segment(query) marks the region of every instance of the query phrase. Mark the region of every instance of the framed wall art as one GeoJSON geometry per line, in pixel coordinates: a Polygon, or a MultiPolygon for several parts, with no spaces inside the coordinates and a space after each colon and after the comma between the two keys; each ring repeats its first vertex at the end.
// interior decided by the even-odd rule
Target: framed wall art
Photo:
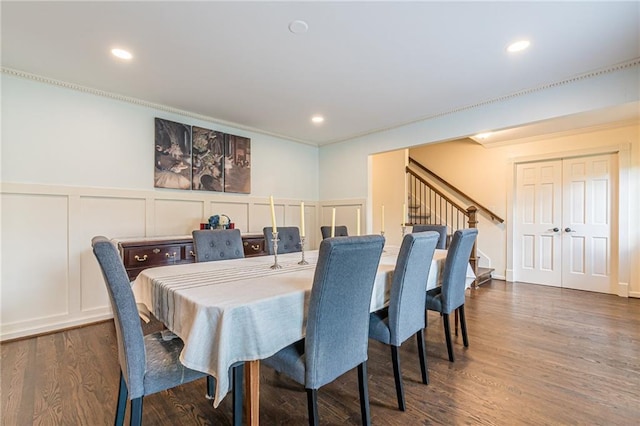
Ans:
{"type": "Polygon", "coordinates": [[[191,189],[192,174],[191,159],[191,126],[185,124],[157,118],[155,118],[155,155],[154,188],[191,189]]]}
{"type": "Polygon", "coordinates": [[[224,141],[225,137],[224,133],[195,126],[193,126],[192,131],[193,139],[192,162],[193,169],[192,178],[192,189],[197,190],[217,191],[220,192],[224,191],[224,149],[225,145],[224,141]]]}
{"type": "Polygon", "coordinates": [[[164,188],[249,194],[251,190],[251,138],[228,134],[222,132],[163,119],[155,117],[155,156],[154,187],[164,188]]]}
{"type": "Polygon", "coordinates": [[[226,192],[249,194],[251,190],[251,140],[248,138],[227,134],[225,140],[225,172],[224,187],[226,192]]]}

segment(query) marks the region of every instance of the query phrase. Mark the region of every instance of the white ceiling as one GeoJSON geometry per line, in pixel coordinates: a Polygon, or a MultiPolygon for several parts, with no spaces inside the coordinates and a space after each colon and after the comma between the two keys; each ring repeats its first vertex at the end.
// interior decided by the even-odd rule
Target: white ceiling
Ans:
{"type": "Polygon", "coordinates": [[[529,89],[545,86],[640,57],[640,2],[244,2],[1,2],[2,67],[131,97],[204,116],[216,121],[256,130],[307,143],[320,145],[350,138],[467,107],[529,89]],[[505,53],[506,45],[521,38],[532,40],[529,50],[514,55],[505,53]],[[135,58],[129,63],[114,59],[109,52],[114,46],[129,49],[135,58]],[[293,20],[304,20],[310,29],[304,34],[292,34],[287,27],[293,20]],[[323,114],[327,120],[320,126],[309,121],[313,114],[323,114]]]}

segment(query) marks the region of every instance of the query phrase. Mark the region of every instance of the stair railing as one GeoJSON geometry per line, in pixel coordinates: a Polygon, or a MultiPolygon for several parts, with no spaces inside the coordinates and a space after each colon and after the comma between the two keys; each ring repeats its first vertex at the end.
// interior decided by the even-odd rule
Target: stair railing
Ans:
{"type": "MultiPolygon", "coordinates": [[[[409,164],[415,166],[421,171],[427,174],[446,187],[453,193],[457,194],[462,199],[468,200],[471,204],[476,206],[478,210],[483,212],[499,223],[503,223],[505,220],[462,191],[414,159],[410,157],[409,160],[409,164]]],[[[418,176],[408,166],[406,171],[418,176]]]]}
{"type": "MultiPolygon", "coordinates": [[[[459,229],[470,228],[477,228],[479,210],[483,211],[496,221],[503,223],[503,219],[425,167],[410,157],[410,163],[431,176],[461,198],[474,203],[468,207],[464,207],[449,197],[409,167],[406,168],[411,225],[418,224],[436,224],[447,225],[454,232],[459,229]]],[[[470,258],[470,263],[476,275],[478,275],[477,241],[473,246],[470,258]]]]}

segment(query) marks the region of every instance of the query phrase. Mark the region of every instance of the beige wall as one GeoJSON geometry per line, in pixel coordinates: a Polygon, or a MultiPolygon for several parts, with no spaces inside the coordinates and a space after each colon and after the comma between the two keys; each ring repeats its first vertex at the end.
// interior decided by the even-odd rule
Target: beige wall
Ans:
{"type": "Polygon", "coordinates": [[[400,150],[371,156],[371,164],[372,173],[371,180],[371,186],[375,189],[372,194],[371,208],[373,215],[373,228],[368,232],[379,233],[383,229],[381,221],[382,211],[382,205],[385,205],[385,220],[384,227],[386,244],[400,245],[402,241],[402,232],[401,228],[402,218],[402,205],[406,202],[405,167],[407,163],[407,150],[400,150]]]}
{"type": "MultiPolygon", "coordinates": [[[[465,139],[410,149],[411,156],[504,218],[509,218],[511,208],[509,194],[512,190],[514,164],[524,159],[546,159],[623,149],[627,148],[629,152],[621,154],[620,183],[620,280],[622,286],[628,285],[628,295],[640,297],[640,289],[638,264],[640,260],[640,231],[637,223],[640,201],[640,125],[636,123],[627,123],[618,127],[605,129],[592,129],[569,135],[555,135],[539,138],[502,143],[498,146],[483,146],[470,139],[465,139]]],[[[482,216],[480,225],[479,249],[482,255],[481,264],[496,268],[496,276],[509,278],[510,266],[509,222],[502,225],[493,224],[488,216],[482,216]]]]}

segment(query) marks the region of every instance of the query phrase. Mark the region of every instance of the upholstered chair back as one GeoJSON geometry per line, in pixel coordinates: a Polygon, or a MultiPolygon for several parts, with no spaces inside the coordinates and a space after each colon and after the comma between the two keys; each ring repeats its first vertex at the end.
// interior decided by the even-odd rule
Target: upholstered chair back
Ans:
{"type": "Polygon", "coordinates": [[[305,387],[311,389],[317,389],[367,360],[369,313],[373,287],[384,242],[384,237],[377,235],[326,239],[321,242],[310,298],[306,332],[305,349],[306,376],[305,387]]]}
{"type": "MultiPolygon", "coordinates": [[[[298,227],[278,227],[278,254],[281,254],[293,252],[301,252],[301,241],[299,229],[298,227]]],[[[270,255],[273,255],[273,238],[272,227],[265,227],[263,230],[265,241],[265,248],[270,255]]]]}
{"type": "Polygon", "coordinates": [[[454,233],[451,243],[449,247],[443,273],[441,294],[442,312],[449,313],[461,306],[465,303],[465,292],[467,271],[467,267],[469,263],[470,255],[478,233],[476,228],[459,230],[454,233]]]}
{"type": "Polygon", "coordinates": [[[446,249],[447,241],[448,237],[447,232],[448,230],[446,225],[414,225],[412,229],[412,233],[417,233],[421,232],[430,231],[438,232],[440,237],[438,243],[436,247],[438,249],[446,249]]]}
{"type": "Polygon", "coordinates": [[[192,232],[195,252],[196,262],[202,262],[244,258],[244,252],[240,230],[236,229],[218,229],[214,230],[196,230],[192,232]]]}
{"type": "Polygon", "coordinates": [[[389,307],[389,322],[390,340],[389,344],[399,346],[406,340],[420,330],[425,328],[425,320],[426,286],[434,252],[440,235],[435,232],[421,232],[423,233],[408,234],[404,237],[397,260],[392,283],[389,307]]]}
{"type": "MultiPolygon", "coordinates": [[[[335,226],[335,237],[339,237],[348,236],[348,231],[346,226],[335,226]]],[[[323,239],[330,238],[331,234],[331,226],[321,226],[321,232],[323,239]]]]}
{"type": "Polygon", "coordinates": [[[114,316],[118,347],[118,354],[121,370],[129,391],[129,397],[133,399],[145,395],[144,380],[146,361],[145,348],[142,329],[135,300],[127,274],[117,249],[111,241],[102,236],[97,236],[92,239],[93,251],[101,268],[109,296],[114,316]]]}

